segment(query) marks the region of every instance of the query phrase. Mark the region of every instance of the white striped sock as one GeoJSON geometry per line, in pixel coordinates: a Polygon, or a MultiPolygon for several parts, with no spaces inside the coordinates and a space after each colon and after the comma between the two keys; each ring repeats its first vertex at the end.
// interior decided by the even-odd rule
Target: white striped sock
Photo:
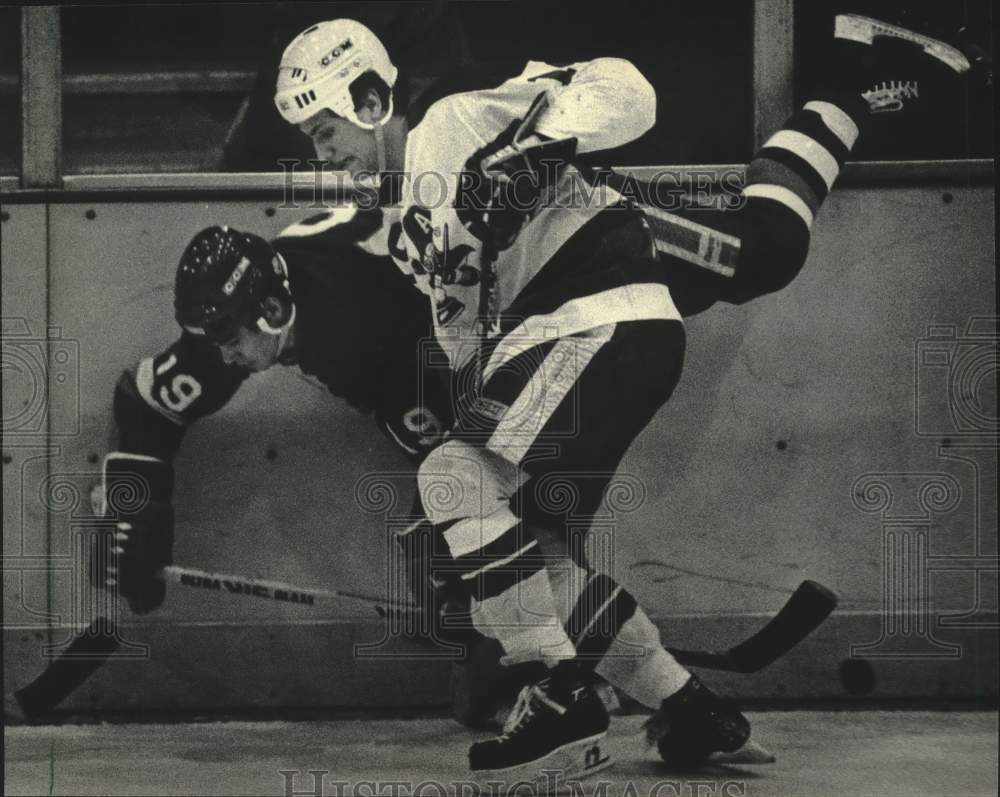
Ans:
{"type": "Polygon", "coordinates": [[[859,129],[849,115],[840,108],[832,103],[821,101],[811,101],[805,104],[804,109],[819,114],[830,131],[836,135],[849,150],[853,148],[859,136],[859,129]]]}
{"type": "Polygon", "coordinates": [[[742,192],[743,196],[771,199],[784,205],[801,217],[810,230],[814,220],[813,213],[802,199],[792,191],[782,186],[772,184],[756,183],[745,187],[742,192]]]}
{"type": "Polygon", "coordinates": [[[829,191],[839,174],[840,168],[834,156],[818,142],[806,135],[792,130],[781,130],[767,140],[764,146],[781,148],[791,152],[806,161],[819,174],[826,184],[829,191]]]}

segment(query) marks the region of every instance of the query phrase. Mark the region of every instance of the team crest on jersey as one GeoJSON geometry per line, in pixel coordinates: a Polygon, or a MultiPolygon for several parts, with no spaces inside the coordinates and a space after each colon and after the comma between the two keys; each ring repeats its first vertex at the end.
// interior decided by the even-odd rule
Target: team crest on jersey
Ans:
{"type": "Polygon", "coordinates": [[[403,230],[420,255],[419,259],[411,259],[410,264],[416,273],[430,275],[435,285],[449,285],[472,286],[479,283],[479,270],[467,263],[468,256],[476,250],[468,244],[461,244],[453,248],[449,248],[447,224],[440,228],[433,227],[429,211],[417,206],[409,208],[402,222],[403,230]],[[435,239],[440,240],[440,247],[435,243],[435,239]]]}
{"type": "Polygon", "coordinates": [[[430,212],[418,206],[412,206],[408,210],[398,230],[390,231],[389,250],[396,258],[407,262],[415,275],[427,278],[430,284],[438,324],[445,326],[464,312],[466,304],[448,293],[447,288],[454,285],[466,287],[477,285],[480,280],[480,271],[466,261],[475,250],[469,244],[461,244],[453,248],[449,247],[447,225],[437,228],[433,226],[430,212]],[[404,232],[420,257],[408,257],[405,247],[399,245],[399,239],[404,232]],[[435,238],[440,242],[440,249],[435,242],[435,238]]]}

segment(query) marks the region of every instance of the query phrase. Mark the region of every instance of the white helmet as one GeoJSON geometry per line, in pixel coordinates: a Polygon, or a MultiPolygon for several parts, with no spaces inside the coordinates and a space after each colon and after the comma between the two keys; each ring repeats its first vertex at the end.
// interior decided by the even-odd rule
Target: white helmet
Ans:
{"type": "MultiPolygon", "coordinates": [[[[285,49],[278,72],[275,102],[282,117],[291,124],[298,124],[325,108],[365,129],[372,129],[380,126],[362,122],[357,116],[348,86],[364,72],[373,71],[392,89],[399,74],[382,43],[369,28],[354,20],[339,19],[318,23],[300,33],[285,49]]],[[[391,93],[384,122],[393,114],[391,93]]]]}

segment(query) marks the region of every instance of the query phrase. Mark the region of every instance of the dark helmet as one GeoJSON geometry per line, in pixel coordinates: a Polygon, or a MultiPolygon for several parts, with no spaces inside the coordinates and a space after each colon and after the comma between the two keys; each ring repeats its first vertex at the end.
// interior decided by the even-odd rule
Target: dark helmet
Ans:
{"type": "Polygon", "coordinates": [[[213,226],[198,232],[186,248],[179,263],[175,281],[175,317],[179,324],[192,333],[206,335],[218,344],[232,338],[242,326],[255,327],[272,334],[277,334],[283,330],[269,326],[263,315],[263,300],[270,295],[292,303],[285,263],[265,239],[253,234],[240,232],[228,227],[213,226]]]}

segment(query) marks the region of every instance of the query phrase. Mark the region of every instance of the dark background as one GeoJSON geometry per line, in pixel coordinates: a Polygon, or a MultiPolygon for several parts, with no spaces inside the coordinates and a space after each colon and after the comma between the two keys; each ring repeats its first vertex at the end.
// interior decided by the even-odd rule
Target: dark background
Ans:
{"type": "MultiPolygon", "coordinates": [[[[658,89],[658,122],[651,132],[618,154],[620,164],[746,163],[752,153],[752,4],[747,0],[626,0],[598,5],[536,0],[466,2],[260,3],[71,6],[62,9],[64,92],[64,167],[66,172],[276,170],[276,158],[312,154],[307,142],[278,116],[271,102],[274,72],[285,44],[310,23],[340,16],[358,18],[380,34],[417,96],[434,81],[484,62],[508,64],[513,74],[529,59],[566,62],[610,54],[631,59],[658,89]],[[227,72],[224,81],[209,75],[186,85],[171,86],[170,74],[227,72]],[[165,74],[166,78],[127,87],[121,76],[165,74]],[[85,92],[71,82],[81,75],[95,76],[85,92]]],[[[893,133],[869,138],[855,154],[858,159],[993,157],[993,91],[983,89],[954,95],[902,143],[893,133]]],[[[849,9],[892,20],[901,18],[942,31],[968,25],[976,41],[991,49],[991,3],[987,0],[902,2],[855,0],[849,9]]],[[[1,6],[0,11],[0,172],[16,174],[20,144],[18,6],[1,6]]],[[[810,0],[796,3],[796,99],[800,102],[825,67],[823,44],[829,40],[834,12],[845,9],[845,2],[810,0]]]]}

